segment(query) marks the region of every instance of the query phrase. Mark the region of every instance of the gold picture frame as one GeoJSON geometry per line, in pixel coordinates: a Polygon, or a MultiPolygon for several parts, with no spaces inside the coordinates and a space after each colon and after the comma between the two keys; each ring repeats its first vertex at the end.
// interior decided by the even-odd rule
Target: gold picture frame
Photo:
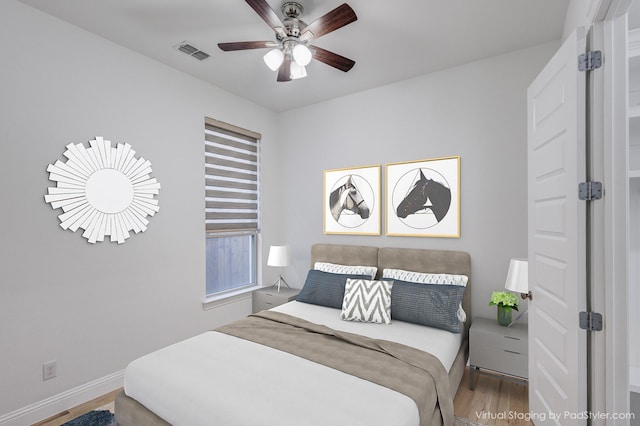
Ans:
{"type": "Polygon", "coordinates": [[[377,235],[381,235],[381,221],[380,217],[381,205],[380,191],[381,181],[381,165],[371,165],[359,167],[324,170],[324,189],[323,212],[324,234],[377,235]]]}
{"type": "Polygon", "coordinates": [[[385,234],[391,236],[408,236],[454,238],[460,238],[460,156],[455,156],[386,164],[385,172],[386,180],[386,189],[385,234]]]}

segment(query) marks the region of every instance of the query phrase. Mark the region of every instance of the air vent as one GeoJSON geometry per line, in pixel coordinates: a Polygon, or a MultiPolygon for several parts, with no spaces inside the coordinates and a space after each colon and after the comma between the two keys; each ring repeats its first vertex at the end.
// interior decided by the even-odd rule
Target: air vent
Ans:
{"type": "Polygon", "coordinates": [[[201,61],[208,58],[210,55],[202,51],[199,50],[190,55],[201,61]]]}
{"type": "Polygon", "coordinates": [[[210,57],[210,55],[203,51],[195,47],[189,42],[184,41],[173,47],[180,51],[201,61],[206,59],[210,57]]]}

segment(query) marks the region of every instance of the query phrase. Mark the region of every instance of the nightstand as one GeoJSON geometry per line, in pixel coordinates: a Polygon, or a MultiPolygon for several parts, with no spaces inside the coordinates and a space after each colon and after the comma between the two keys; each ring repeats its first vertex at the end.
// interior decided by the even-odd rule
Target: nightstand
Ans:
{"type": "Polygon", "coordinates": [[[252,297],[253,313],[272,308],[290,301],[295,300],[300,290],[300,289],[281,287],[279,293],[276,287],[270,286],[254,291],[252,297]]]}
{"type": "Polygon", "coordinates": [[[469,333],[470,390],[474,390],[475,384],[474,373],[482,370],[502,376],[501,378],[518,382],[526,383],[528,375],[528,324],[516,323],[508,327],[500,326],[495,319],[474,318],[469,333]]]}

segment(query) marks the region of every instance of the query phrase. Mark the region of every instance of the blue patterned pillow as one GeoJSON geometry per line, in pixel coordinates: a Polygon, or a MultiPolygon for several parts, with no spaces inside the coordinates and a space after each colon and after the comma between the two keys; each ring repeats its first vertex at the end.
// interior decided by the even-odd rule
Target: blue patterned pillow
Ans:
{"type": "Polygon", "coordinates": [[[393,287],[391,291],[391,317],[397,320],[424,325],[449,331],[455,333],[461,333],[462,327],[457,312],[465,291],[465,287],[454,285],[422,284],[397,280],[393,280],[393,287]]]}
{"type": "Polygon", "coordinates": [[[341,309],[344,296],[346,280],[349,278],[368,278],[368,275],[337,274],[311,269],[308,273],[305,283],[296,300],[301,302],[341,309]]]}
{"type": "MultiPolygon", "coordinates": [[[[466,286],[468,282],[468,277],[464,275],[460,275],[439,273],[423,273],[398,269],[393,269],[385,268],[382,275],[382,279],[386,278],[415,283],[453,285],[466,286]]],[[[466,320],[466,313],[460,303],[457,310],[458,319],[464,323],[466,320]]]]}

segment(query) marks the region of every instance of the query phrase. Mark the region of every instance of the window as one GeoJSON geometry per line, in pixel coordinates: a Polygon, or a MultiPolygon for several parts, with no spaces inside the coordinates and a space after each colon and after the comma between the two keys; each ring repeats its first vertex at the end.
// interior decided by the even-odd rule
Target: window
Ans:
{"type": "Polygon", "coordinates": [[[259,229],[259,154],[258,143],[261,135],[213,119],[205,118],[205,213],[206,257],[206,295],[211,296],[226,292],[256,285],[257,252],[259,229]]]}

